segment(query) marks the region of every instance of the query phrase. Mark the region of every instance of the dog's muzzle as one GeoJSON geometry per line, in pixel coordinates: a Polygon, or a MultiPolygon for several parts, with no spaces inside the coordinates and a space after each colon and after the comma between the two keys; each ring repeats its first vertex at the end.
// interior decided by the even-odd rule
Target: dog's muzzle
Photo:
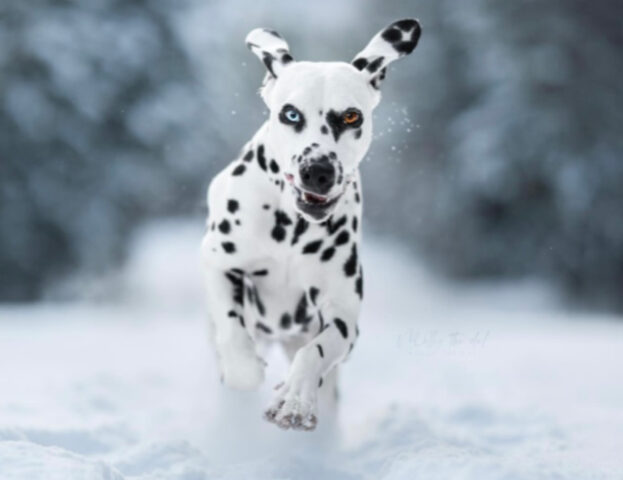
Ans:
{"type": "Polygon", "coordinates": [[[295,196],[296,207],[300,212],[305,214],[316,220],[320,221],[329,216],[332,212],[343,192],[331,195],[331,192],[336,184],[336,179],[339,173],[335,165],[328,156],[323,155],[319,157],[311,159],[305,159],[299,166],[299,177],[300,185],[296,183],[293,175],[286,175],[286,178],[293,188],[295,196]]]}

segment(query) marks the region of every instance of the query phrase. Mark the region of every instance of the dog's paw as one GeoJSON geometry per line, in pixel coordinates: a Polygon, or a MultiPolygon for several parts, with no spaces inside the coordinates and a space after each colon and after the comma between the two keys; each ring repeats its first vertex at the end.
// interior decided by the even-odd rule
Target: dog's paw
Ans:
{"type": "Polygon", "coordinates": [[[259,357],[253,354],[249,354],[245,353],[229,353],[226,355],[220,355],[220,369],[222,382],[228,387],[240,390],[252,390],[256,389],[263,383],[264,379],[265,361],[259,357]]]}
{"type": "Polygon", "coordinates": [[[282,429],[291,429],[308,431],[315,430],[317,423],[317,401],[313,389],[296,387],[286,383],[277,387],[277,394],[275,399],[269,408],[265,411],[264,418],[270,422],[274,423],[282,429]]]}

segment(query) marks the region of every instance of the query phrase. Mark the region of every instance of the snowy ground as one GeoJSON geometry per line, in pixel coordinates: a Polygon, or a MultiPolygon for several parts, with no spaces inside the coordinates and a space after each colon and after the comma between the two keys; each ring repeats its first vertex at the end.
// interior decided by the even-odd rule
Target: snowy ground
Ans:
{"type": "Polygon", "coordinates": [[[114,281],[117,300],[60,305],[0,306],[0,479],[90,479],[357,479],[619,479],[623,477],[623,326],[621,318],[566,312],[543,287],[533,284],[482,285],[468,288],[452,286],[434,278],[395,245],[369,238],[365,250],[366,292],[360,342],[342,373],[340,428],[312,433],[283,432],[261,420],[261,410],[286,366],[277,352],[270,360],[269,382],[260,393],[231,393],[221,389],[207,343],[197,250],[201,230],[184,223],[172,222],[148,229],[138,241],[127,271],[114,281]]]}

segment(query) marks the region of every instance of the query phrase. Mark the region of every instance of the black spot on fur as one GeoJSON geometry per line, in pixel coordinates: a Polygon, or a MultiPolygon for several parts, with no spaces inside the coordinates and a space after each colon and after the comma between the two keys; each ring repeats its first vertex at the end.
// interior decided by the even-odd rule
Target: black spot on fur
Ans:
{"type": "Polygon", "coordinates": [[[347,260],[344,264],[344,271],[346,276],[350,277],[355,275],[358,263],[357,247],[355,243],[352,246],[351,254],[347,260]]]}
{"type": "Polygon", "coordinates": [[[356,232],[358,228],[358,220],[356,216],[354,216],[352,220],[352,226],[353,232],[356,232]]]}
{"type": "Polygon", "coordinates": [[[380,56],[369,64],[367,67],[367,71],[371,73],[375,73],[379,68],[383,62],[383,61],[385,57],[381,56],[380,56]]]}
{"type": "Polygon", "coordinates": [[[319,327],[318,333],[319,331],[319,333],[323,331],[325,328],[324,318],[321,311],[318,311],[319,327]]]}
{"type": "Polygon", "coordinates": [[[267,269],[263,269],[261,270],[257,270],[251,273],[255,276],[265,276],[269,273],[267,269]]]}
{"type": "Polygon", "coordinates": [[[294,318],[294,322],[297,324],[303,324],[305,325],[311,321],[312,317],[308,315],[308,308],[307,297],[305,293],[303,293],[296,307],[294,318]]]}
{"type": "Polygon", "coordinates": [[[236,249],[235,244],[232,242],[222,242],[222,246],[225,252],[229,254],[235,253],[236,249]]]}
{"type": "Polygon", "coordinates": [[[221,221],[218,226],[220,232],[224,234],[228,234],[231,230],[231,228],[230,224],[228,220],[225,219],[221,221]]]}
{"type": "Polygon", "coordinates": [[[335,160],[337,157],[336,153],[333,151],[329,152],[329,155],[328,155],[330,159],[335,160]]]}
{"type": "Polygon", "coordinates": [[[304,219],[305,218],[299,217],[295,226],[294,233],[291,244],[294,245],[298,242],[300,236],[307,230],[309,226],[309,222],[304,219]]]}
{"type": "Polygon", "coordinates": [[[237,176],[241,175],[245,172],[246,168],[247,167],[243,164],[241,164],[234,168],[235,169],[231,172],[233,176],[237,176]]]}
{"type": "Polygon", "coordinates": [[[316,303],[317,297],[319,293],[319,289],[315,287],[311,287],[309,290],[310,299],[312,304],[315,305],[316,305],[316,303]]]}
{"type": "Polygon", "coordinates": [[[241,223],[239,219],[236,219],[235,222],[235,224],[239,226],[240,224],[241,226],[241,223]]]}
{"type": "Polygon", "coordinates": [[[337,143],[340,137],[347,128],[349,128],[342,120],[342,116],[338,113],[331,109],[326,115],[326,120],[332,132],[334,138],[337,143]]]}
{"type": "Polygon", "coordinates": [[[352,63],[352,65],[356,68],[361,71],[362,70],[368,65],[368,60],[362,57],[355,59],[352,63]]]}
{"type": "Polygon", "coordinates": [[[324,134],[328,134],[329,132],[329,131],[326,125],[322,125],[320,129],[321,133],[324,134]]]}
{"type": "Polygon", "coordinates": [[[343,214],[343,216],[338,219],[338,220],[334,222],[332,217],[326,222],[326,226],[328,234],[332,235],[336,232],[343,226],[344,226],[347,220],[347,216],[343,214]]]}
{"type": "Polygon", "coordinates": [[[239,206],[239,202],[233,199],[229,199],[227,205],[227,210],[231,213],[233,214],[234,213],[238,210],[239,206]]]}
{"type": "Polygon", "coordinates": [[[272,329],[266,325],[261,322],[258,321],[256,324],[256,328],[262,331],[267,334],[272,334],[272,329]]]}
{"type": "Polygon", "coordinates": [[[316,240],[311,242],[310,242],[305,245],[302,251],[303,254],[312,254],[318,252],[322,244],[322,240],[316,240]]]}
{"type": "Polygon", "coordinates": [[[230,271],[225,273],[226,278],[231,282],[233,290],[233,298],[234,302],[240,305],[243,305],[243,282],[241,276],[235,274],[230,271]]]}
{"type": "Polygon", "coordinates": [[[244,161],[249,162],[253,159],[254,154],[253,150],[249,150],[244,156],[243,159],[244,161]]]}
{"type": "Polygon", "coordinates": [[[339,331],[342,336],[346,339],[348,336],[348,328],[345,322],[339,318],[334,318],[334,323],[336,327],[339,331]]]}
{"type": "Polygon", "coordinates": [[[330,260],[333,256],[335,252],[335,248],[333,247],[329,247],[322,252],[321,259],[322,261],[326,261],[330,260]]]}
{"type": "Polygon", "coordinates": [[[359,139],[361,137],[362,133],[362,129],[357,129],[354,134],[355,138],[355,139],[359,139]]]}
{"type": "Polygon", "coordinates": [[[284,53],[281,58],[281,61],[284,65],[290,63],[292,60],[293,62],[293,57],[288,53],[284,53]]]}
{"type": "Polygon", "coordinates": [[[280,323],[281,328],[286,329],[290,327],[292,322],[292,319],[290,314],[289,313],[285,313],[281,316],[280,323]]]}
{"type": "Polygon", "coordinates": [[[348,242],[350,238],[349,234],[346,230],[342,230],[338,235],[335,240],[335,245],[338,246],[342,245],[348,242]]]}
{"type": "Polygon", "coordinates": [[[268,210],[270,207],[270,205],[266,204],[264,204],[263,207],[263,209],[268,210]]]}
{"type": "Polygon", "coordinates": [[[271,159],[270,164],[270,170],[275,174],[279,172],[279,167],[277,163],[274,159],[271,159]]]}
{"type": "Polygon", "coordinates": [[[257,156],[258,164],[262,170],[266,171],[267,169],[266,164],[266,160],[264,150],[264,145],[259,145],[257,149],[257,156]]]}
{"type": "Polygon", "coordinates": [[[360,196],[358,192],[355,192],[354,197],[356,203],[360,203],[360,196]]]}
{"type": "Polygon", "coordinates": [[[233,318],[237,318],[238,316],[237,312],[233,310],[230,310],[228,313],[228,317],[233,318]]]}
{"type": "Polygon", "coordinates": [[[361,300],[363,297],[363,272],[360,272],[360,274],[357,278],[355,284],[355,290],[361,300]]]}
{"type": "Polygon", "coordinates": [[[324,354],[322,346],[320,344],[316,344],[317,349],[319,354],[321,358],[324,358],[324,354]]]}
{"type": "Polygon", "coordinates": [[[285,226],[292,224],[291,220],[286,213],[280,210],[275,210],[275,224],[271,232],[271,236],[278,242],[284,241],[286,235],[286,231],[285,226]]]}
{"type": "Polygon", "coordinates": [[[245,327],[245,323],[244,318],[241,314],[239,317],[239,320],[240,324],[243,328],[245,327]]]}

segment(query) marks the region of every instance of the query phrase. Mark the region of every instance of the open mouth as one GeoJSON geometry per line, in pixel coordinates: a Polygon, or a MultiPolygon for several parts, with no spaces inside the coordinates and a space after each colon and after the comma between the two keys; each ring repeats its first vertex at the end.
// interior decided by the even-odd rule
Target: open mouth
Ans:
{"type": "Polygon", "coordinates": [[[313,218],[319,220],[327,216],[336,204],[342,194],[331,197],[305,191],[295,185],[294,178],[290,175],[286,174],[286,178],[294,190],[296,197],[296,204],[299,210],[309,215],[313,218]]]}

